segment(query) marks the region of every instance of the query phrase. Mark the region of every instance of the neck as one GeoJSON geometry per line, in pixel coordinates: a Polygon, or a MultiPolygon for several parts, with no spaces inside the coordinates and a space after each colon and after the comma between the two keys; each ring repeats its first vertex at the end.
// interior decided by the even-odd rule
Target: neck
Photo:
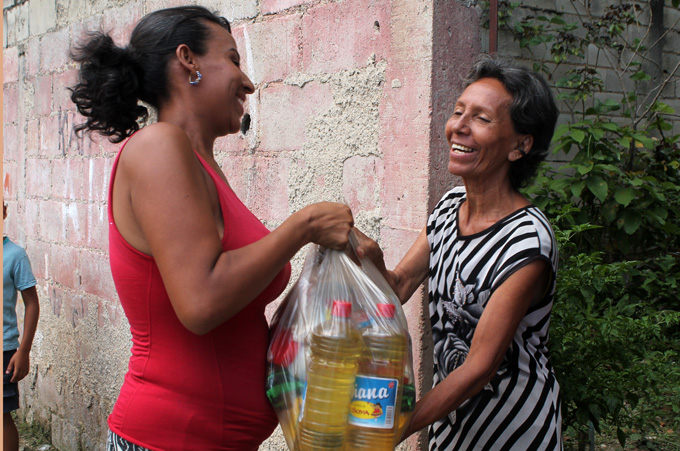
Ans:
{"type": "Polygon", "coordinates": [[[158,121],[170,123],[175,125],[185,131],[192,145],[193,149],[208,161],[214,160],[214,153],[213,146],[217,137],[214,133],[210,133],[196,116],[197,115],[190,114],[177,108],[171,104],[161,108],[158,114],[158,121]]]}
{"type": "Polygon", "coordinates": [[[461,207],[459,219],[459,224],[464,234],[476,233],[485,229],[507,216],[513,212],[530,204],[528,200],[508,184],[481,187],[473,184],[465,183],[466,191],[466,201],[461,207]]]}

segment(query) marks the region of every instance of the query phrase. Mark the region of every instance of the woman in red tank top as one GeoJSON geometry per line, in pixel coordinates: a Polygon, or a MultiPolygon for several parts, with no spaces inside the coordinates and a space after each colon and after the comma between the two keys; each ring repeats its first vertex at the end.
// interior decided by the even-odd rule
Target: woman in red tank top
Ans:
{"type": "Polygon", "coordinates": [[[246,98],[255,88],[240,67],[240,56],[227,21],[200,7],[188,6],[156,11],[144,17],[133,31],[128,47],[118,48],[107,34],[94,33],[72,53],[80,65],[78,82],[72,89],[71,98],[87,121],[77,126],[76,131],[98,131],[114,142],[125,142],[113,165],[108,203],[111,270],[131,331],[133,343],[129,369],[109,421],[108,449],[199,450],[255,450],[271,433],[278,422],[265,396],[265,358],[269,334],[263,308],[283,291],[290,276],[290,260],[303,245],[313,242],[332,248],[344,248],[354,219],[344,204],[316,203],[296,212],[271,232],[239,201],[215,159],[212,147],[216,138],[239,131],[246,98]],[[139,100],[157,109],[158,122],[139,130],[138,120],[147,118],[147,110],[139,100]]]}

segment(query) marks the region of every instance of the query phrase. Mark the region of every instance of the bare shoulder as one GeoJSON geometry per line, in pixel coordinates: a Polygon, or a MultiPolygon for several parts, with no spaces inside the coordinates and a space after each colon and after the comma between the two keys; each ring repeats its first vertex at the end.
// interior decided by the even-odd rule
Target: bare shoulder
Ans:
{"type": "Polygon", "coordinates": [[[186,168],[186,165],[194,166],[194,159],[191,143],[186,133],[180,128],[172,124],[160,122],[145,127],[130,138],[121,156],[121,165],[126,167],[126,171],[140,175],[148,175],[148,171],[154,172],[158,170],[176,169],[176,165],[186,168]]]}

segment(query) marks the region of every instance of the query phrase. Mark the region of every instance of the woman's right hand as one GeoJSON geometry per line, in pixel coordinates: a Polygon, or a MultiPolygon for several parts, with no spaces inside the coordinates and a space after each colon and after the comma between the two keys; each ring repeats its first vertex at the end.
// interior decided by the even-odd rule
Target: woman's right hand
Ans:
{"type": "Polygon", "coordinates": [[[337,249],[343,249],[347,246],[349,238],[349,234],[353,227],[354,222],[351,210],[347,205],[339,203],[329,202],[319,202],[303,208],[300,212],[306,214],[306,223],[309,228],[309,240],[312,242],[328,248],[337,249]]]}

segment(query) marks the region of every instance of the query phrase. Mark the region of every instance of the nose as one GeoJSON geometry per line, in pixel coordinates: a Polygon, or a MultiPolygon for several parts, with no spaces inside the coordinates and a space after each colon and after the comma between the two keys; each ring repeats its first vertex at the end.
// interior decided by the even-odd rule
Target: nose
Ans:
{"type": "Polygon", "coordinates": [[[254,93],[255,89],[254,85],[247,75],[243,72],[242,71],[243,79],[243,84],[244,90],[247,95],[254,93]]]}
{"type": "Polygon", "coordinates": [[[445,134],[449,140],[455,134],[465,134],[469,133],[469,129],[467,116],[463,112],[462,114],[454,113],[447,122],[445,126],[445,134]]]}

